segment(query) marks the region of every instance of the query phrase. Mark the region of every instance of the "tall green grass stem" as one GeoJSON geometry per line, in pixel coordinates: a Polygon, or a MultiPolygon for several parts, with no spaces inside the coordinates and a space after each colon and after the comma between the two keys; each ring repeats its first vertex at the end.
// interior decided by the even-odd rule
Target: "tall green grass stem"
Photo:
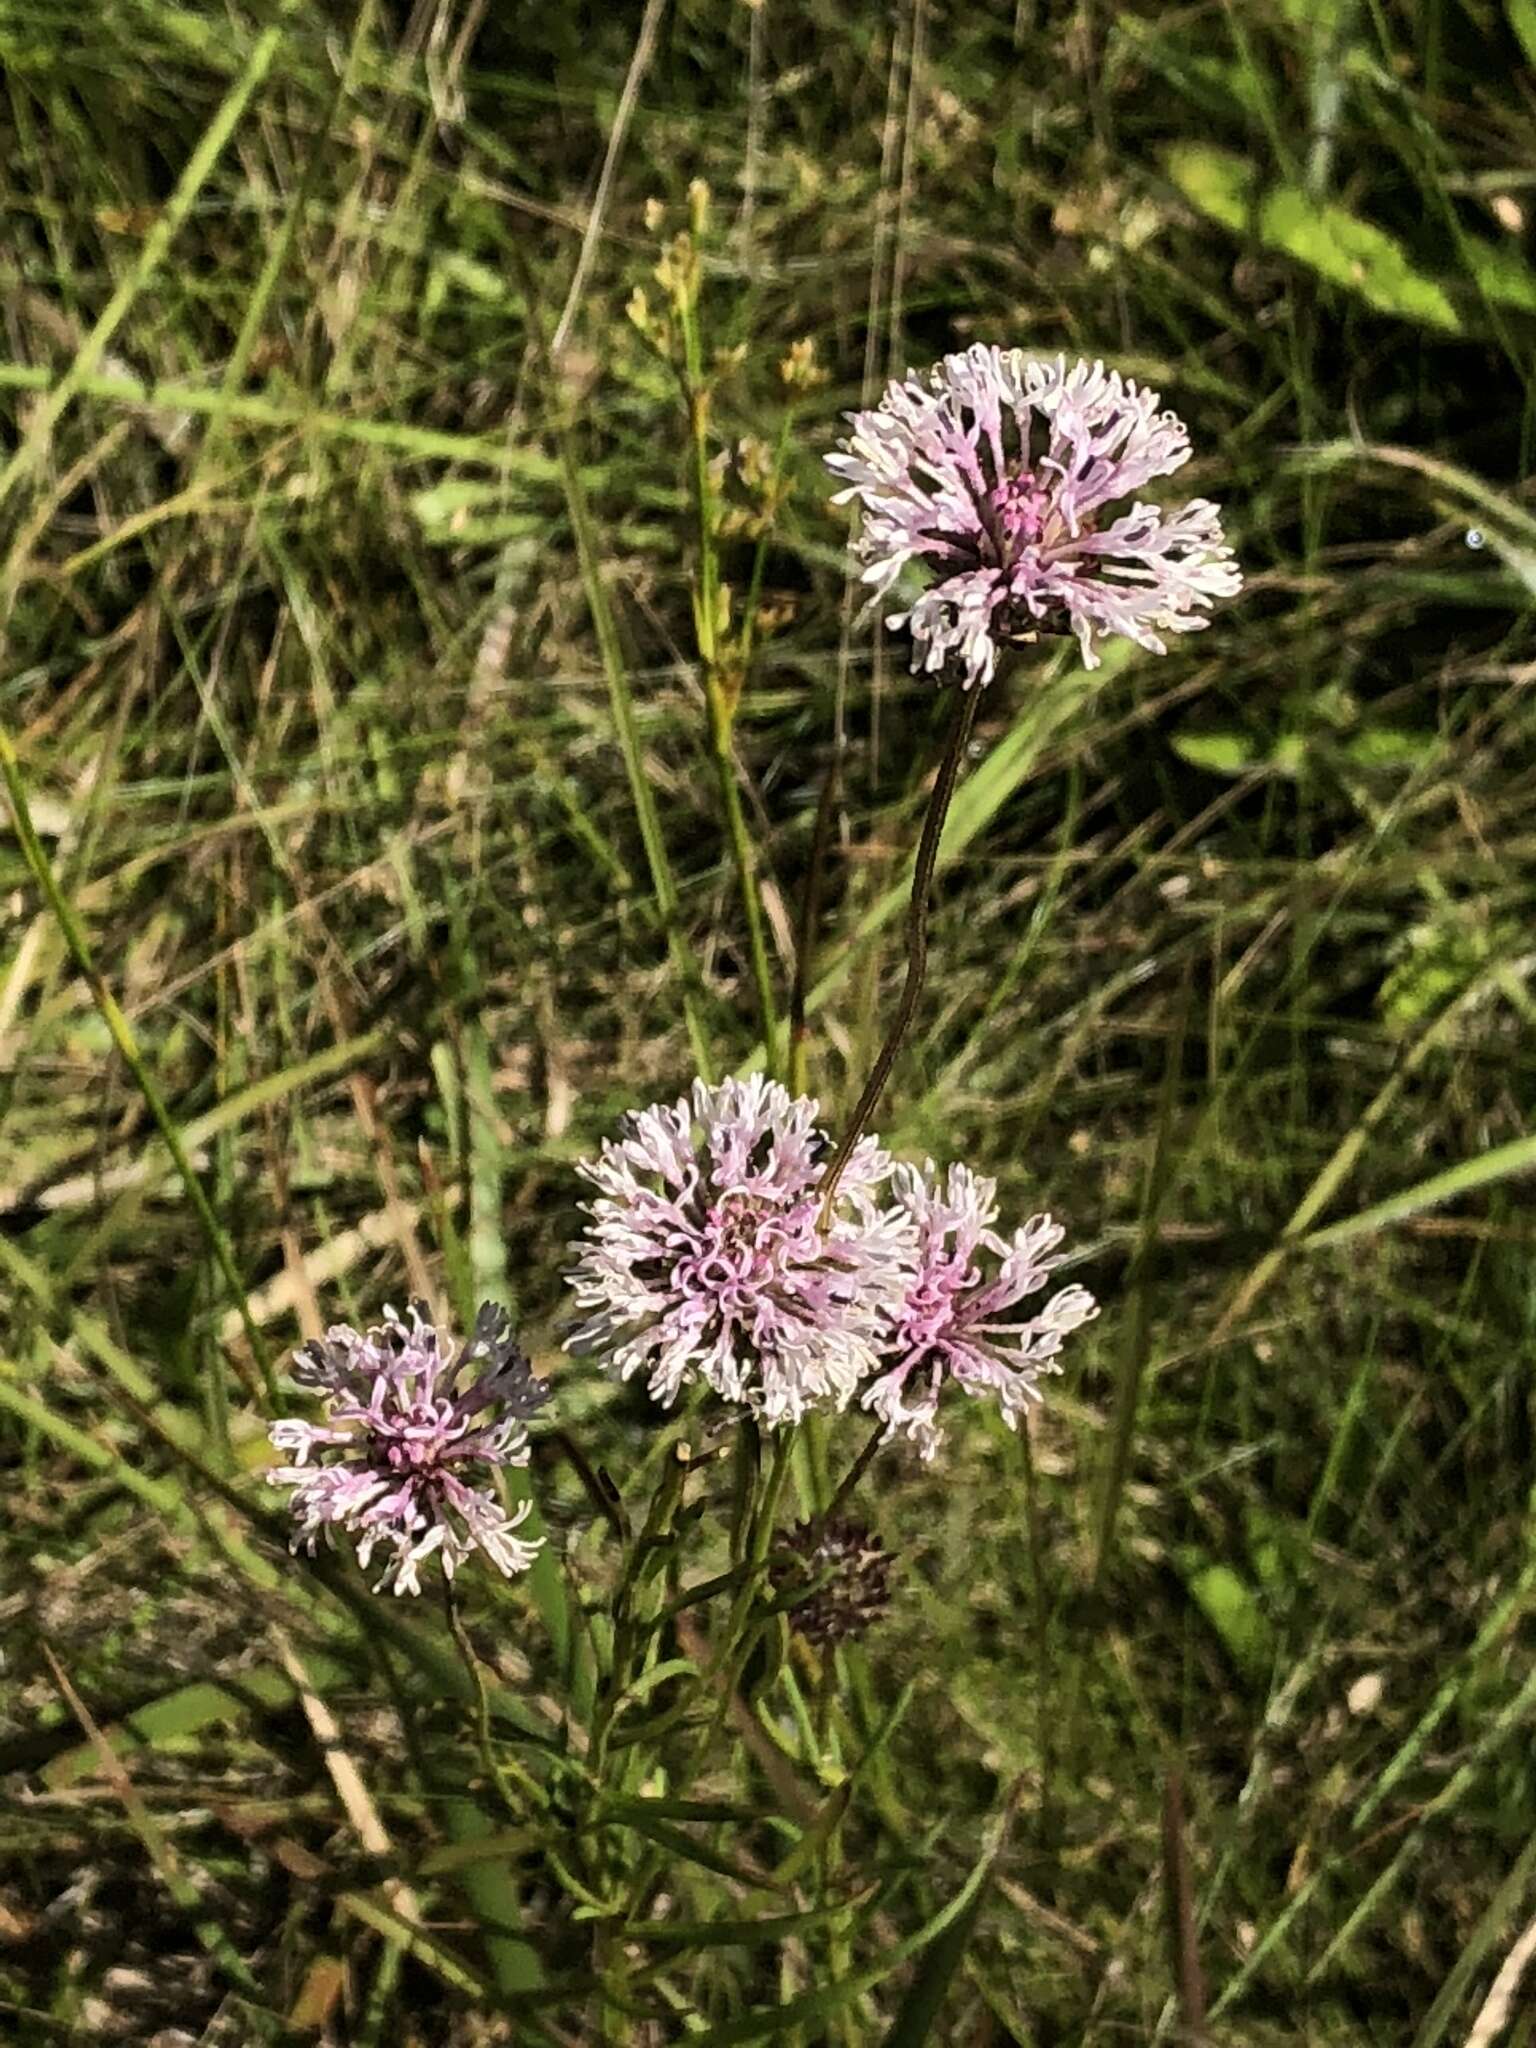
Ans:
{"type": "Polygon", "coordinates": [[[278,1390],[265,1347],[252,1315],[230,1242],[193,1167],[179,1131],[144,1060],[127,1019],[95,963],[84,928],[63,891],[34,826],[18,756],[8,731],[0,724],[0,765],[22,854],[64,937],[65,943],[87,985],[117,1051],[131,1073],[168,1150],[241,1321],[268,1404],[275,1405],[278,1390]]]}
{"type": "Polygon", "coordinates": [[[779,1054],[780,1028],[756,861],[742,803],[732,743],[733,714],[720,678],[712,670],[706,669],[711,754],[733,857],[741,891],[760,1033],[768,1071],[772,1074],[779,1054]]]}
{"type": "Polygon", "coordinates": [[[757,864],[743,808],[732,737],[744,676],[727,677],[721,665],[721,587],[716,522],[716,495],[709,462],[710,391],[704,375],[696,295],[685,288],[676,297],[684,348],[684,379],[691,445],[699,554],[698,587],[695,600],[696,633],[703,670],[708,712],[708,741],[741,895],[762,1043],[771,1074],[778,1055],[778,1015],[757,864]]]}
{"type": "Polygon", "coordinates": [[[824,880],[841,778],[842,747],[835,741],[818,802],[796,936],[795,963],[790,1006],[787,1058],[788,1085],[793,1095],[805,1095],[808,1084],[808,995],[821,910],[824,880]]]}
{"type": "MultiPolygon", "coordinates": [[[[112,340],[139,295],[163,262],[282,42],[283,28],[273,25],[258,38],[242,70],[195,148],[172,194],[158,214],[138,254],[89,332],[65,375],[52,385],[18,446],[0,474],[0,503],[40,458],[60,417],[99,367],[112,340]]],[[[284,16],[296,12],[296,0],[285,0],[284,16]]]]}
{"type": "Polygon", "coordinates": [[[613,717],[657,906],[680,983],[685,1022],[697,1073],[707,1082],[713,1078],[713,1062],[702,1012],[704,991],[701,973],[682,927],[679,898],[642,753],[627,669],[615,620],[602,576],[593,521],[567,428],[558,428],[561,470],[578,553],[581,576],[599,646],[613,717]]]}

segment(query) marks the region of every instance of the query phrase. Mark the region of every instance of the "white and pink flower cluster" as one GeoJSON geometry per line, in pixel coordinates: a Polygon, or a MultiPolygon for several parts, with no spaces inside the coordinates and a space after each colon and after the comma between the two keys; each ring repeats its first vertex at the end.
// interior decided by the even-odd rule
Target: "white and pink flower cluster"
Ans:
{"type": "Polygon", "coordinates": [[[832,1145],[816,1124],[818,1105],[758,1076],[713,1087],[697,1081],[688,1097],[641,1111],[581,1169],[598,1190],[569,1280],[583,1314],[568,1348],[597,1356],[624,1379],[643,1372],[652,1396],[669,1406],[691,1385],[703,1384],[773,1427],[857,1401],[932,1458],[942,1438],[936,1412],[946,1384],[997,1398],[1010,1427],[1055,1362],[1065,1336],[1098,1312],[1091,1294],[1076,1284],[1032,1304],[1057,1264],[1062,1227],[1041,1215],[1007,1238],[996,1231],[996,1183],[967,1169],[897,1166],[872,1137],[859,1142],[825,1215],[821,1182],[832,1145]]]}
{"type": "MultiPolygon", "coordinates": [[[[965,1168],[897,1165],[872,1137],[855,1147],[828,1205],[822,1183],[832,1144],[816,1122],[818,1105],[756,1075],[643,1110],[581,1170],[598,1189],[569,1279],[583,1314],[568,1348],[594,1354],[624,1379],[643,1372],[652,1396],[669,1407],[691,1386],[705,1386],[772,1428],[859,1402],[931,1460],[943,1436],[936,1414],[946,1385],[995,1398],[1011,1428],[1070,1332],[1098,1313],[1089,1292],[1074,1284],[1034,1303],[1056,1265],[1062,1227],[1041,1215],[1007,1238],[996,1231],[996,1183],[965,1168]]],[[[269,1470],[270,1483],[291,1487],[296,1546],[349,1537],[365,1570],[377,1549],[385,1556],[378,1588],[417,1594],[422,1565],[436,1555],[447,1580],[476,1549],[508,1577],[528,1569],[542,1545],[516,1534],[532,1510],[527,1500],[509,1515],[493,1489],[496,1470],[529,1462],[526,1423],[547,1397],[501,1308],[482,1306],[469,1342],[454,1356],[419,1302],[364,1333],[339,1324],[295,1354],[294,1379],[324,1402],[324,1421],[275,1421],[269,1436],[294,1461],[269,1470]]]]}
{"type": "Polygon", "coordinates": [[[1086,667],[1097,666],[1101,641],[1119,635],[1161,655],[1166,634],[1199,629],[1214,601],[1236,595],[1242,582],[1214,503],[1198,498],[1169,513],[1132,497],[1153,479],[1179,469],[1192,453],[1186,428],[1174,412],[1159,410],[1159,396],[1096,363],[1037,360],[1018,350],[978,345],[943,359],[926,375],[891,381],[878,407],[848,414],[853,433],[826,462],[845,484],[833,501],[858,500],[863,518],[853,546],[874,605],[884,600],[911,564],[927,575],[927,585],[886,622],[912,635],[912,668],[969,688],[990,682],[1000,648],[1040,632],[1076,633],[1086,667]],[[1127,497],[1134,501],[1116,517],[1108,508],[1127,497]]]}
{"type": "Polygon", "coordinates": [[[386,1555],[379,1586],[401,1594],[419,1592],[421,1565],[436,1553],[447,1579],[474,1549],[509,1577],[530,1567],[542,1544],[515,1534],[532,1509],[526,1500],[509,1516],[490,1487],[496,1468],[527,1465],[529,1453],[524,1421],[543,1403],[547,1391],[533,1374],[504,1311],[490,1303],[481,1307],[472,1336],[453,1361],[424,1304],[413,1303],[404,1317],[386,1306],[383,1323],[364,1334],[339,1324],[295,1354],[294,1378],[323,1399],[328,1415],[323,1424],[288,1418],[271,1425],[271,1441],[295,1460],[268,1473],[269,1482],[295,1488],[291,1504],[297,1525],[294,1542],[310,1549],[341,1532],[353,1539],[364,1570],[377,1547],[386,1555]]]}

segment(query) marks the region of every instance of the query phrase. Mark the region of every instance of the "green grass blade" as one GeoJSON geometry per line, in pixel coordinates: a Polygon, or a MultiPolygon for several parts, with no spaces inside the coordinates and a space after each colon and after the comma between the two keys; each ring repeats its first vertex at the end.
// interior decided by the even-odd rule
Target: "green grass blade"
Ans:
{"type": "MultiPolygon", "coordinates": [[[[52,385],[17,449],[0,473],[0,504],[21,477],[34,466],[66,408],[99,366],[114,335],[163,262],[282,43],[283,29],[274,25],[258,38],[244,67],[188,161],[169,200],[158,215],[135,261],[111,296],[65,375],[52,385]]],[[[286,0],[284,14],[296,13],[296,0],[286,0]]]]}
{"type": "Polygon", "coordinates": [[[1461,1195],[1536,1169],[1536,1136],[1527,1136],[1490,1149],[1484,1154],[1429,1177],[1354,1216],[1304,1237],[1300,1249],[1310,1251],[1345,1243],[1445,1203],[1461,1195]]]}

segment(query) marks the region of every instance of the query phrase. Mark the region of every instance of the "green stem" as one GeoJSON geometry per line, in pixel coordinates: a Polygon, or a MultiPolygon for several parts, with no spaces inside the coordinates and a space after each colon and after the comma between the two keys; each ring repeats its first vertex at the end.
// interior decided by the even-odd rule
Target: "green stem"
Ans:
{"type": "Polygon", "coordinates": [[[744,681],[755,647],[758,609],[778,500],[778,494],[787,459],[797,408],[792,403],[785,408],[769,480],[764,520],[755,550],[741,617],[740,638],[741,659],[744,681]]]}
{"type": "Polygon", "coordinates": [[[715,524],[715,494],[709,471],[709,390],[703,374],[702,342],[692,289],[683,289],[676,300],[684,347],[684,389],[692,450],[699,551],[696,631],[708,708],[709,744],[743,904],[760,1029],[768,1071],[773,1072],[778,1042],[778,1017],[757,866],[741,800],[740,788],[731,739],[742,684],[722,673],[719,628],[720,573],[715,524]]]}
{"type": "Polygon", "coordinates": [[[828,1505],[817,1519],[818,1537],[829,1526],[847,1501],[872,1462],[887,1434],[886,1424],[882,1421],[875,1424],[871,1434],[852,1465],[844,1476],[828,1505]]]}
{"type": "Polygon", "coordinates": [[[722,682],[714,670],[706,666],[705,683],[709,714],[711,752],[743,903],[759,1025],[768,1072],[773,1074],[779,1041],[779,1024],[759,879],[742,803],[731,740],[733,717],[722,682]]]}
{"type": "Polygon", "coordinates": [[[952,715],[950,730],[927,811],[916,857],[907,919],[908,969],[896,1015],[840,1143],[823,1180],[823,1220],[828,1217],[843,1170],[877,1108],[920,998],[926,975],[928,907],[940,840],[979,704],[980,686],[960,690],[952,715]]]}
{"type": "Polygon", "coordinates": [[[642,1573],[654,1553],[672,1542],[674,1524],[688,1475],[688,1466],[678,1457],[676,1444],[661,1474],[642,1529],[629,1548],[612,1604],[613,1632],[610,1667],[604,1687],[595,1704],[590,1727],[588,1767],[595,1784],[603,1783],[613,1724],[633,1678],[637,1652],[647,1659],[655,1641],[647,1626],[648,1616],[635,1614],[636,1600],[642,1586],[642,1573]]]}
{"type": "Polygon", "coordinates": [[[791,1093],[798,1096],[807,1093],[808,1077],[807,1040],[807,1000],[821,907],[824,878],[841,775],[841,745],[835,742],[819,798],[796,937],[795,968],[789,1017],[788,1082],[791,1093]]]}
{"type": "Polygon", "coordinates": [[[627,670],[600,566],[592,518],[567,428],[557,428],[560,461],[585,592],[598,642],[616,730],[657,905],[673,963],[680,977],[685,1018],[696,1071],[708,1083],[714,1068],[701,1015],[702,977],[682,929],[679,900],[641,747],[627,670]]]}
{"type": "MultiPolygon", "coordinates": [[[[529,1812],[514,1798],[507,1784],[507,1768],[495,1753],[491,1736],[490,1703],[483,1667],[460,1617],[452,1581],[445,1575],[443,1579],[444,1610],[449,1631],[474,1689],[476,1712],[476,1744],[481,1764],[507,1815],[515,1823],[524,1824],[529,1812]]],[[[514,1764],[513,1771],[533,1807],[538,1811],[548,1806],[547,1796],[532,1776],[514,1764]]]]}
{"type": "Polygon", "coordinates": [[[791,1453],[794,1431],[791,1427],[776,1434],[765,1480],[760,1495],[753,1526],[749,1556],[751,1564],[760,1568],[766,1560],[772,1544],[779,1506],[791,1465],[791,1453]]]}
{"type": "Polygon", "coordinates": [[[61,888],[33,824],[18,757],[8,731],[0,725],[0,768],[12,811],[14,828],[26,862],[58,925],[118,1053],[130,1071],[167,1148],[238,1313],[269,1404],[276,1404],[277,1384],[235,1263],[233,1248],[190,1161],[181,1136],[146,1065],[128,1021],[96,965],[83,927],[61,888]]]}
{"type": "MultiPolygon", "coordinates": [[[[597,534],[576,456],[566,401],[544,327],[537,278],[515,237],[510,250],[524,290],[529,337],[539,358],[550,394],[561,474],[578,555],[579,568],[598,645],[630,793],[650,873],[652,889],[673,965],[679,976],[684,1017],[697,1074],[708,1083],[714,1071],[702,1015],[706,993],[700,968],[684,932],[678,894],[641,748],[627,668],[616,621],[602,574],[597,534]]],[[[503,441],[503,465],[511,452],[503,441]]]]}
{"type": "Polygon", "coordinates": [[[1017,1433],[1023,1465],[1027,1547],[1034,1604],[1034,1644],[1036,1660],[1035,1707],[1040,1779],[1039,1828],[1042,1841],[1049,1843],[1053,1840],[1055,1779],[1055,1721],[1050,1708],[1056,1695],[1052,1678],[1053,1614],[1046,1576],[1044,1527],[1038,1477],[1027,1415],[1020,1418],[1017,1433]]]}

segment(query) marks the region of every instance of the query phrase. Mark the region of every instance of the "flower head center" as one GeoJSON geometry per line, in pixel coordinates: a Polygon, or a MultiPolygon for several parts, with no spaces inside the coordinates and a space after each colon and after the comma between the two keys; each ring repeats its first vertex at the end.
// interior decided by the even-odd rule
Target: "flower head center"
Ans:
{"type": "Polygon", "coordinates": [[[687,1290],[710,1295],[728,1312],[743,1311],[781,1280],[788,1265],[808,1251],[808,1236],[814,1233],[815,1202],[803,1201],[785,1207],[741,1191],[723,1195],[707,1207],[698,1228],[694,1248],[679,1264],[675,1278],[687,1290]]]}
{"type": "Polygon", "coordinates": [[[379,1470],[403,1476],[426,1478],[451,1459],[458,1441],[465,1433],[466,1425],[451,1402],[422,1398],[396,1400],[395,1406],[369,1418],[369,1459],[379,1470]]]}
{"type": "Polygon", "coordinates": [[[1031,470],[1023,469],[1006,474],[990,493],[989,504],[993,540],[1000,556],[999,566],[1008,569],[1028,550],[1040,546],[1060,520],[1053,493],[1040,482],[1031,470]]]}
{"type": "Polygon", "coordinates": [[[945,1258],[937,1258],[923,1268],[907,1293],[901,1317],[901,1339],[909,1351],[937,1348],[964,1320],[963,1294],[977,1282],[978,1274],[966,1258],[957,1253],[945,1258]]]}

